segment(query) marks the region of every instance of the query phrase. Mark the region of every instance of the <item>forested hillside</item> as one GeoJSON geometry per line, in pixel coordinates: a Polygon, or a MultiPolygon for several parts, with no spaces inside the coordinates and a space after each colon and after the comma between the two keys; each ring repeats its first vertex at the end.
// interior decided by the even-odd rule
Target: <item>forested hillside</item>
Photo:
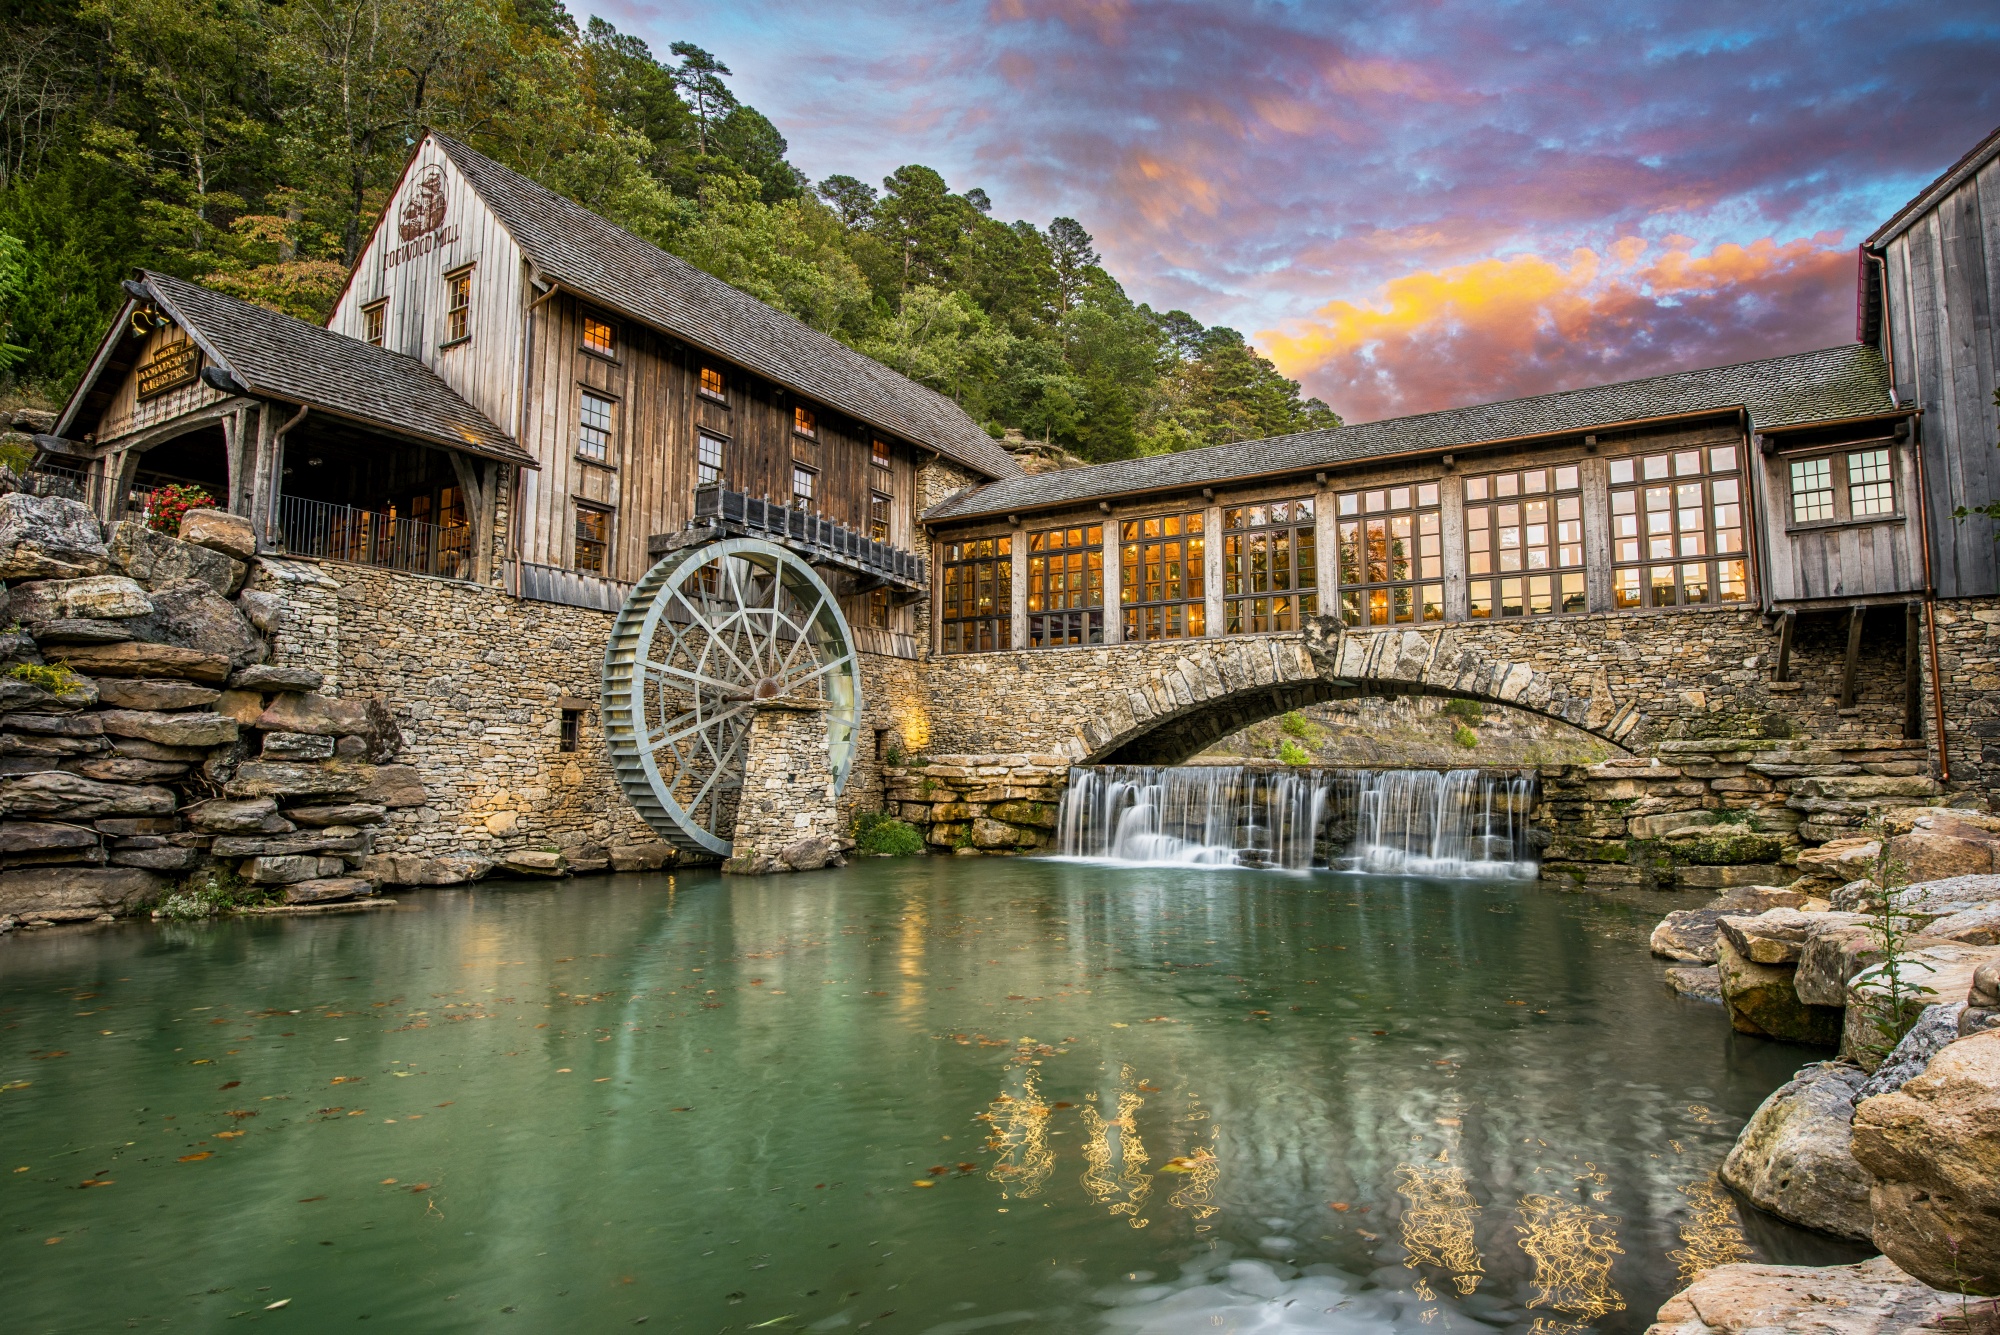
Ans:
{"type": "Polygon", "coordinates": [[[978,187],[956,191],[932,168],[907,164],[876,186],[843,174],[812,182],[790,164],[780,129],[733,94],[725,60],[682,41],[663,55],[595,18],[579,26],[558,0],[8,0],[0,54],[0,377],[54,396],[74,381],[133,266],[157,267],[314,320],[322,319],[423,126],[450,133],[821,330],[954,397],[995,433],[1013,427],[1097,461],[1334,425],[1339,419],[1253,351],[1236,331],[1133,303],[1101,265],[1088,231],[1075,220],[1001,222],[978,187]]]}

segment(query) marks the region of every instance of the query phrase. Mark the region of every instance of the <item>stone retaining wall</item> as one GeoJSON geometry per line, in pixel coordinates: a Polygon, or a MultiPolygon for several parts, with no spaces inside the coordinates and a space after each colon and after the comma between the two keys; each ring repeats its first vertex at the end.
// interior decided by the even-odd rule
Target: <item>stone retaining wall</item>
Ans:
{"type": "MultiPolygon", "coordinates": [[[[1934,606],[1945,737],[1952,784],[1982,790],[1991,802],[2000,804],[2000,598],[1941,601],[1934,606]]],[[[1936,704],[1928,695],[1924,703],[1926,732],[1936,729],[1936,704]]],[[[1929,656],[1926,648],[1926,690],[1930,689],[1929,656]]]]}

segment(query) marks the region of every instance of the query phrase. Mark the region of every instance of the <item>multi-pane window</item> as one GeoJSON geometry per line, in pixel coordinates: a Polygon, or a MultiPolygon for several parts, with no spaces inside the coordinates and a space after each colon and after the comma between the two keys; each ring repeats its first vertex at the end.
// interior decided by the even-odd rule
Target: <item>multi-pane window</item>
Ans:
{"type": "Polygon", "coordinates": [[[719,368],[708,366],[702,366],[699,371],[699,393],[717,400],[726,402],[726,383],[723,372],[719,368]]]}
{"type": "Polygon", "coordinates": [[[699,432],[697,446],[697,486],[722,483],[726,443],[722,438],[707,432],[699,432]]]}
{"type": "Polygon", "coordinates": [[[870,523],[870,536],[873,541],[885,544],[891,542],[891,527],[892,497],[875,491],[870,497],[869,519],[870,523]]]}
{"type": "Polygon", "coordinates": [[[1203,515],[1198,512],[1124,521],[1121,525],[1121,595],[1125,640],[1134,641],[1201,637],[1205,632],[1203,515]]]}
{"type": "Polygon", "coordinates": [[[1091,524],[1028,534],[1027,634],[1029,647],[1103,643],[1103,575],[1102,524],[1091,524]]]}
{"type": "Polygon", "coordinates": [[[1582,531],[1580,473],[1577,465],[1561,465],[1467,478],[1465,515],[1470,616],[1480,618],[1577,613],[1587,610],[1582,531]]]}
{"type": "Polygon", "coordinates": [[[1302,617],[1317,613],[1317,558],[1314,523],[1314,501],[1308,498],[1228,508],[1224,512],[1224,544],[1223,575],[1227,634],[1299,630],[1302,617]]]}
{"type": "Polygon", "coordinates": [[[810,409],[803,406],[794,406],[794,430],[796,434],[815,439],[817,434],[816,414],[810,409]]]}
{"type": "Polygon", "coordinates": [[[602,575],[606,572],[611,518],[610,511],[577,503],[575,507],[575,569],[580,572],[602,575]]]}
{"type": "Polygon", "coordinates": [[[1792,523],[1859,519],[1896,514],[1896,498],[1890,449],[1886,446],[1788,460],[1792,523]]]}
{"type": "Polygon", "coordinates": [[[1342,619],[1350,626],[1376,626],[1443,619],[1442,539],[1438,484],[1424,483],[1340,493],[1337,498],[1339,567],[1342,619]]]}
{"type": "Polygon", "coordinates": [[[1835,515],[1835,494],[1832,479],[1832,461],[1829,457],[1791,461],[1789,469],[1793,521],[1801,523],[1834,519],[1835,515]]]}
{"type": "Polygon", "coordinates": [[[583,459],[600,463],[607,462],[610,457],[613,427],[614,402],[605,397],[586,391],[580,394],[578,453],[583,459]]]}
{"type": "Polygon", "coordinates": [[[1739,452],[1733,445],[1681,450],[1609,461],[1615,605],[1622,608],[1742,602],[1748,597],[1739,452]]]}
{"type": "Polygon", "coordinates": [[[467,270],[446,276],[447,296],[446,306],[447,326],[447,342],[455,343],[469,339],[470,295],[470,284],[471,272],[467,270]]]}
{"type": "Polygon", "coordinates": [[[818,476],[817,472],[811,468],[795,462],[792,471],[792,506],[798,510],[810,511],[815,508],[818,476]]]}
{"type": "Polygon", "coordinates": [[[585,350],[606,357],[616,357],[615,331],[609,321],[587,313],[583,318],[583,346],[585,350]]]}
{"type": "Polygon", "coordinates": [[[1011,597],[1012,579],[1011,536],[1004,536],[944,544],[941,566],[942,587],[941,628],[944,653],[992,652],[1011,648],[1011,597]]]}
{"type": "Polygon", "coordinates": [[[891,450],[887,442],[877,438],[872,441],[871,461],[875,466],[885,469],[890,468],[892,463],[891,450]]]}
{"type": "Polygon", "coordinates": [[[383,346],[385,342],[387,301],[378,301],[363,308],[362,312],[364,328],[363,337],[364,341],[375,346],[383,346]]]}
{"type": "Polygon", "coordinates": [[[1890,454],[1887,448],[1847,453],[1846,458],[1850,515],[1854,517],[1894,514],[1895,510],[1894,490],[1890,472],[1890,454]]]}

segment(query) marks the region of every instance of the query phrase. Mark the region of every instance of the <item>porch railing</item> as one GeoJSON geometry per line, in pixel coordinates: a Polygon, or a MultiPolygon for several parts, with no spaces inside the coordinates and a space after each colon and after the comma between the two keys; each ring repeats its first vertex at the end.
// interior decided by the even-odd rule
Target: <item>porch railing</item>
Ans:
{"type": "Polygon", "coordinates": [[[59,497],[80,501],[86,500],[86,474],[81,470],[42,461],[29,469],[21,479],[23,490],[38,497],[59,497]]]}
{"type": "Polygon", "coordinates": [[[280,497],[277,542],[286,553],[453,579],[468,579],[472,577],[470,529],[466,524],[439,525],[389,512],[380,512],[291,496],[280,497]]]}
{"type": "Polygon", "coordinates": [[[715,485],[699,487],[695,493],[695,519],[716,525],[730,534],[774,538],[794,548],[813,562],[834,565],[910,589],[926,588],[925,559],[838,523],[803,510],[715,485]]]}

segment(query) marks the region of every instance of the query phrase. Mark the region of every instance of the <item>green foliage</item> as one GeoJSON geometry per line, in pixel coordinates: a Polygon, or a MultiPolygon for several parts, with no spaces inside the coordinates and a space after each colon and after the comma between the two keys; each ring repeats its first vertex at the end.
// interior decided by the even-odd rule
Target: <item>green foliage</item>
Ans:
{"type": "Polygon", "coordinates": [[[80,688],[81,680],[66,664],[39,664],[19,663],[8,667],[7,674],[10,678],[21,681],[57,696],[68,695],[80,688]]]}
{"type": "Polygon", "coordinates": [[[1278,755],[1280,762],[1289,766],[1302,766],[1312,764],[1314,759],[1311,753],[1289,738],[1281,740],[1278,755]]]}
{"type": "Polygon", "coordinates": [[[1462,698],[1453,698],[1446,703],[1440,712],[1449,717],[1474,725],[1483,722],[1483,708],[1479,701],[1462,698]]]}
{"type": "Polygon", "coordinates": [[[243,908],[282,902],[281,888],[247,884],[226,868],[210,867],[192,874],[156,905],[153,911],[156,917],[179,920],[196,920],[221,915],[243,908]]]}
{"type": "MultiPolygon", "coordinates": [[[[1970,507],[1961,506],[1954,509],[1954,517],[1961,523],[1975,515],[1982,516],[2000,525],[2000,497],[1981,505],[1970,507]]],[[[1994,391],[1994,400],[1996,407],[2000,407],[2000,388],[1994,391]]],[[[2000,542],[2000,526],[1995,529],[1995,540],[2000,542]]],[[[2000,441],[1995,444],[2000,447],[2000,441]]]]}
{"type": "Polygon", "coordinates": [[[921,833],[912,825],[882,812],[862,812],[856,816],[853,827],[856,851],[861,854],[883,856],[910,856],[922,853],[924,845],[921,833]]]}
{"type": "Polygon", "coordinates": [[[1897,915],[1897,905],[1907,881],[1906,866],[1888,855],[1886,851],[1878,858],[1875,878],[1880,890],[1871,907],[1872,924],[1882,952],[1882,961],[1859,972],[1851,982],[1851,995],[1859,998],[1869,1025],[1884,1038],[1865,1046],[1877,1056],[1885,1058],[1911,1029],[1937,994],[1935,990],[1906,976],[1906,962],[1901,956],[1912,933],[1910,920],[1897,915]]]}
{"type": "Polygon", "coordinates": [[[1463,721],[1454,722],[1452,740],[1455,745],[1467,750],[1473,750],[1479,745],[1479,739],[1477,733],[1463,721]]]}
{"type": "Polygon", "coordinates": [[[1314,730],[1312,725],[1301,711],[1293,710],[1283,715],[1280,720],[1280,729],[1289,736],[1302,739],[1310,736],[1314,730]]]}
{"type": "Polygon", "coordinates": [[[201,508],[214,508],[217,502],[199,485],[175,483],[157,488],[149,494],[145,509],[145,522],[152,530],[177,536],[183,517],[190,511],[201,508]]]}

